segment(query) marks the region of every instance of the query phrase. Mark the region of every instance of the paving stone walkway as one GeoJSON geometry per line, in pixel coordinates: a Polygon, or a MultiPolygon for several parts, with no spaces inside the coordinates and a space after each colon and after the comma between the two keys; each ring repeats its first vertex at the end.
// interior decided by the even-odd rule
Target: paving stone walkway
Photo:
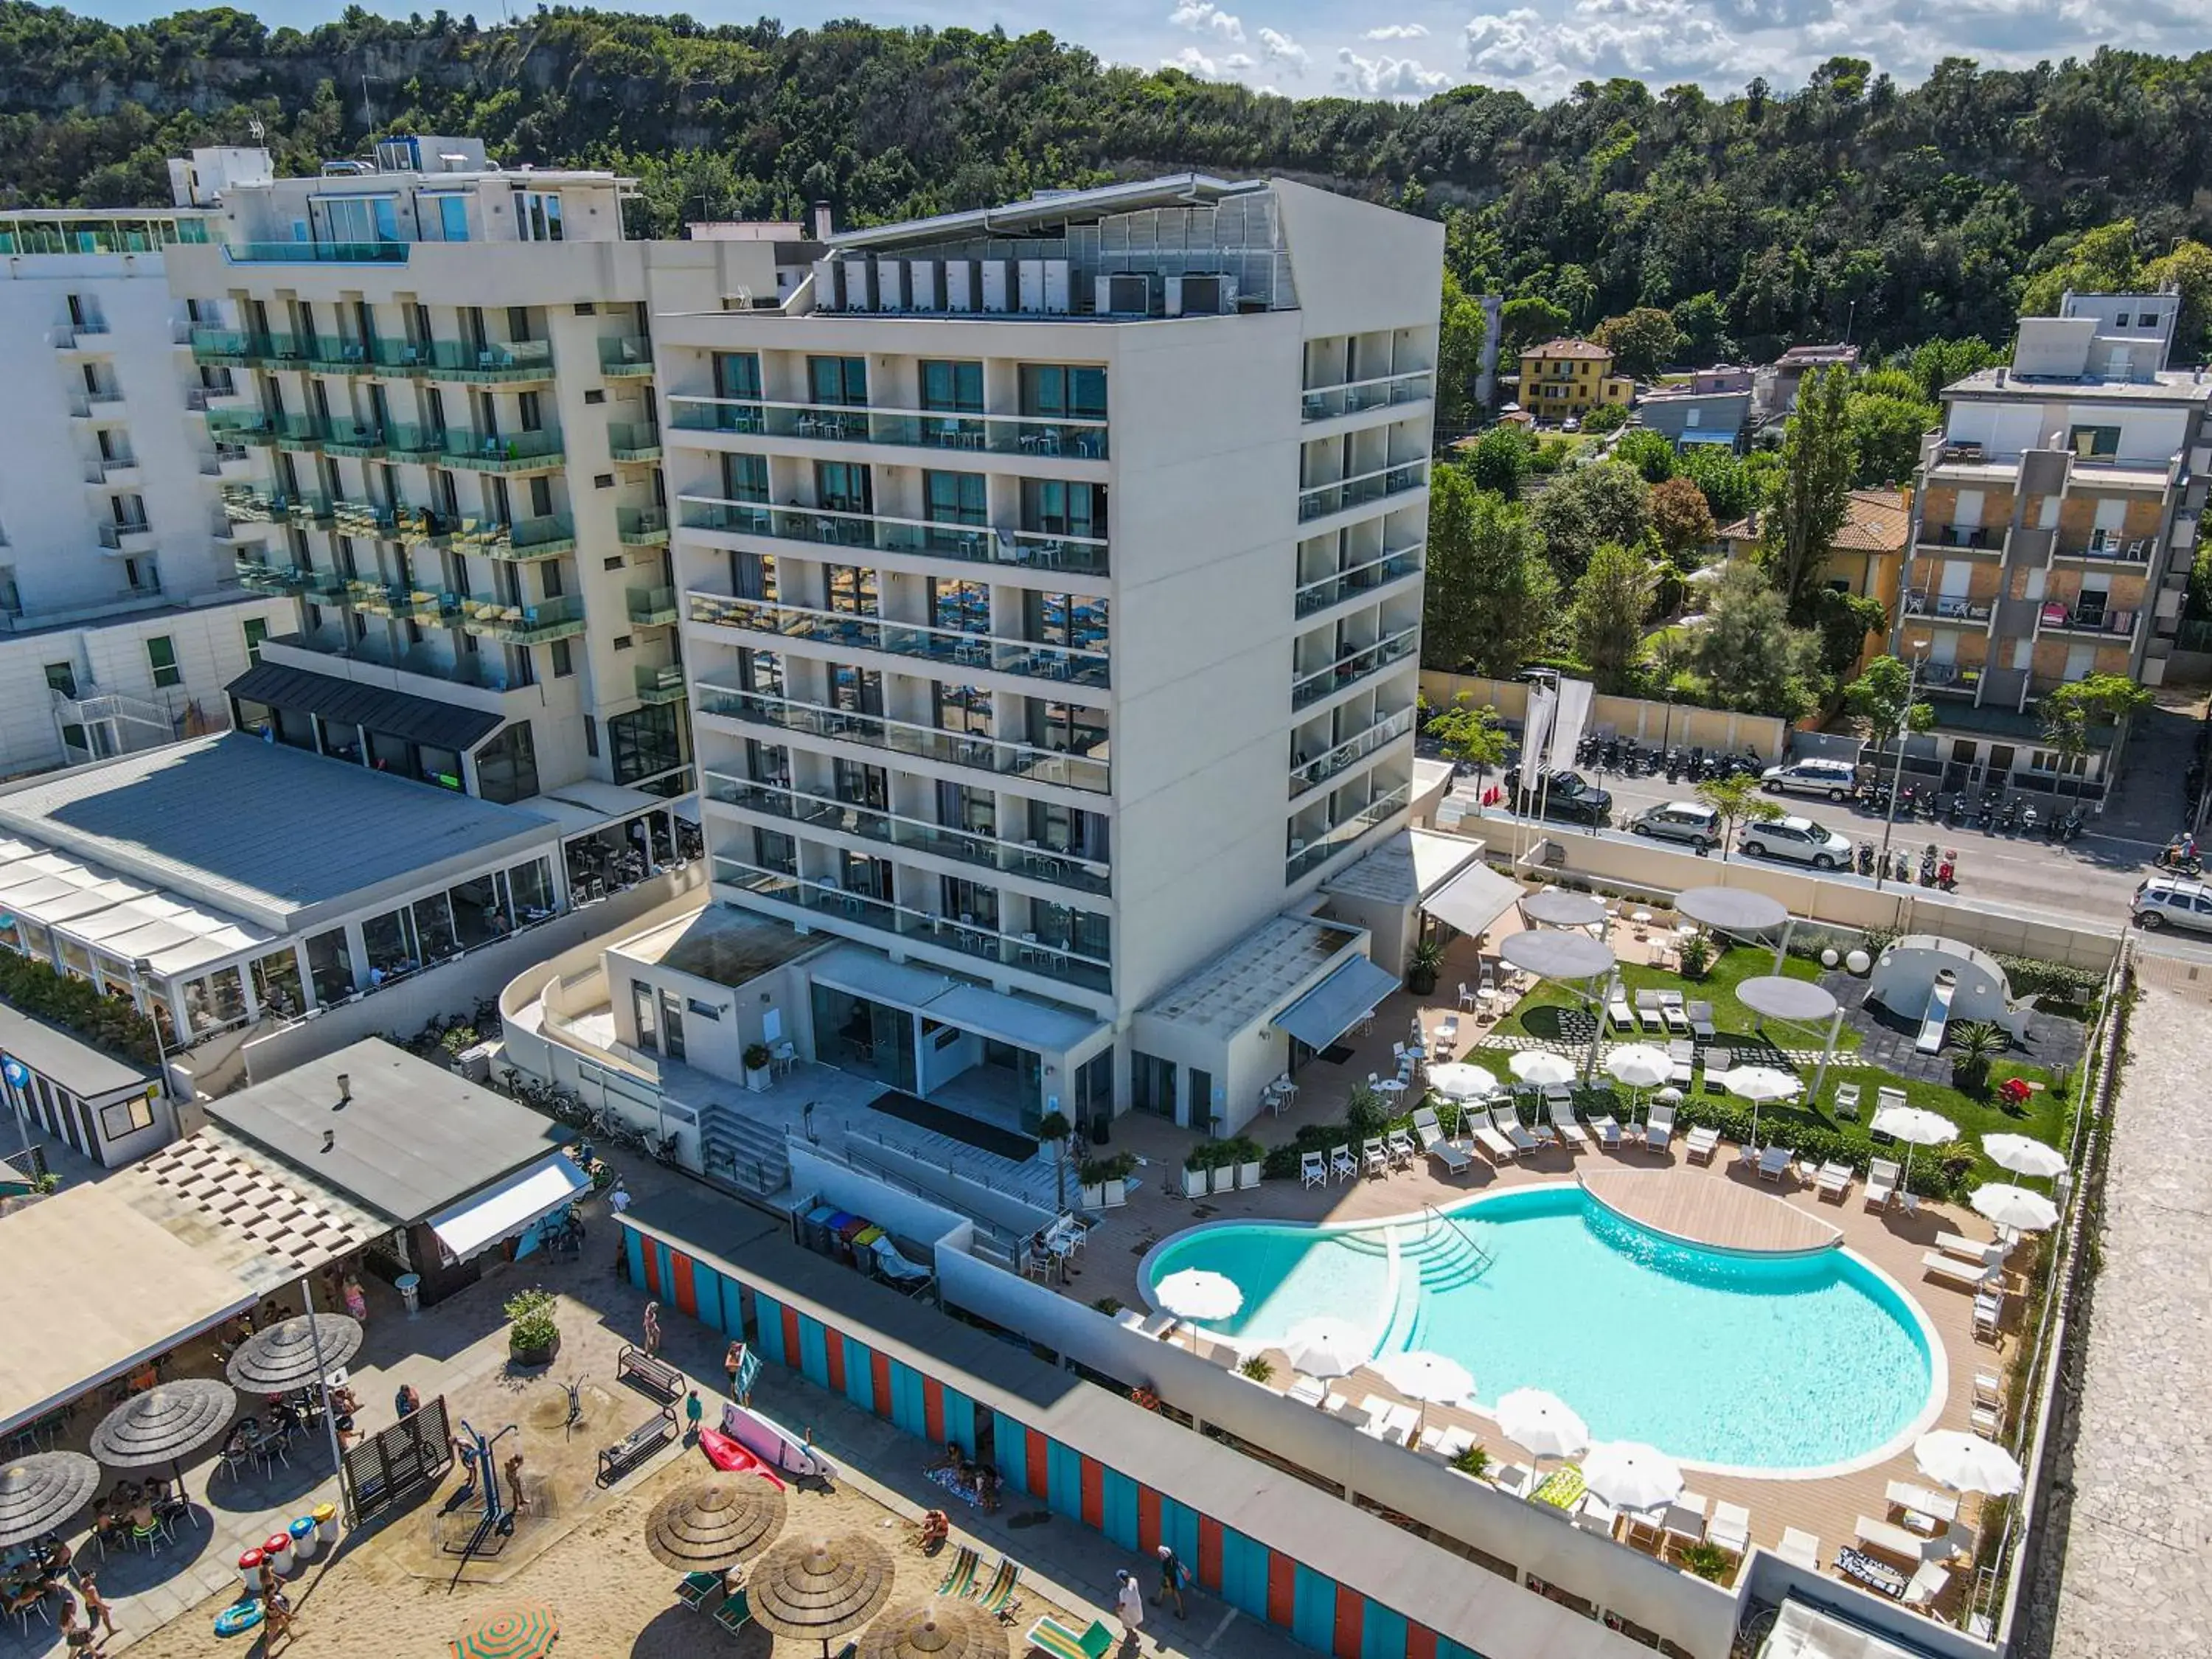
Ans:
{"type": "Polygon", "coordinates": [[[2106,1200],[2101,1267],[2094,1294],[2077,1426],[2057,1472],[2072,1493],[2046,1551],[2063,1550],[2054,1621],[2030,1621],[2051,1633],[2047,1652],[2055,1659],[2131,1659],[2212,1653],[2212,1440],[2203,1429],[2212,1402],[2212,1115],[2205,1110],[2204,1079],[2212,1073],[2212,1017],[2201,987],[2188,992],[2156,984],[2148,974],[2132,1018],[2128,1065],[2118,1103],[2106,1200]]]}

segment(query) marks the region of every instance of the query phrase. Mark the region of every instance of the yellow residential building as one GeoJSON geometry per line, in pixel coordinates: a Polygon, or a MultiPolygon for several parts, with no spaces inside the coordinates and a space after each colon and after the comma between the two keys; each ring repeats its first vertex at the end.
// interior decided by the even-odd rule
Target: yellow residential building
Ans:
{"type": "Polygon", "coordinates": [[[1583,416],[1601,404],[1628,405],[1633,396],[1633,380],[1613,374],[1613,353],[1605,347],[1580,338],[1560,338],[1522,350],[1520,358],[1519,400],[1522,408],[1543,423],[1583,416]]]}

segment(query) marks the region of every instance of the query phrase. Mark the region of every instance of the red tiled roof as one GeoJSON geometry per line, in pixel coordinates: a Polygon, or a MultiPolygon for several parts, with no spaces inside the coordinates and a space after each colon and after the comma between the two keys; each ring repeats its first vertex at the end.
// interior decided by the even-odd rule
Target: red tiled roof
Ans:
{"type": "Polygon", "coordinates": [[[1595,343],[1577,338],[1562,337],[1537,347],[1523,348],[1522,356],[1549,359],[1609,359],[1614,355],[1611,350],[1595,343]]]}
{"type": "MultiPolygon", "coordinates": [[[[1902,551],[1910,534],[1910,513],[1900,493],[1888,489],[1852,489],[1846,520],[1833,541],[1833,550],[1877,553],[1902,551]]],[[[1748,518],[1721,528],[1717,538],[1723,540],[1753,540],[1760,533],[1748,518]]]]}

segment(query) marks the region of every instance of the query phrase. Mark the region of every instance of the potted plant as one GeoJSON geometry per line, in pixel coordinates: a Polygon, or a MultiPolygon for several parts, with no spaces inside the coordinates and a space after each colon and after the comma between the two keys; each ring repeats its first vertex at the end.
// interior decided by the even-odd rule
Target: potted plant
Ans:
{"type": "Polygon", "coordinates": [[[1218,1164],[1218,1143],[1208,1141],[1194,1146],[1186,1156],[1183,1164],[1183,1192],[1187,1197],[1205,1197],[1212,1188],[1212,1172],[1218,1164]]]}
{"type": "Polygon", "coordinates": [[[1486,1478],[1490,1462],[1490,1455],[1485,1447],[1479,1443],[1469,1446],[1454,1458],[1449,1466],[1452,1470],[1472,1479],[1481,1480],[1486,1478]]]}
{"type": "Polygon", "coordinates": [[[1214,1194],[1234,1192],[1237,1185],[1237,1161],[1236,1142],[1226,1140],[1216,1140],[1211,1146],[1212,1175],[1211,1189],[1214,1194]]]}
{"type": "Polygon", "coordinates": [[[766,1043],[757,1042],[746,1045],[742,1055],[745,1085],[750,1091],[763,1092],[769,1087],[772,1055],[766,1043]]]}
{"type": "Polygon", "coordinates": [[[1255,1139],[1241,1135],[1231,1144],[1237,1152],[1237,1186],[1244,1189],[1256,1188],[1262,1178],[1265,1150],[1255,1139]]]}
{"type": "Polygon", "coordinates": [[[560,1335],[555,1316],[555,1296],[539,1286],[517,1292],[504,1304],[504,1311],[510,1321],[510,1362],[520,1368],[548,1365],[559,1351],[560,1335]]]}
{"type": "Polygon", "coordinates": [[[1445,961],[1445,948],[1441,940],[1431,935],[1417,944],[1410,955],[1406,977],[1407,988],[1414,995],[1424,996],[1432,994],[1445,961]]]}
{"type": "Polygon", "coordinates": [[[1709,1542],[1698,1541],[1685,1546],[1680,1553],[1680,1564],[1684,1569],[1697,1577],[1718,1583],[1737,1558],[1721,1547],[1709,1542]]]}
{"type": "Polygon", "coordinates": [[[1126,1205],[1127,1177],[1136,1165],[1133,1155],[1125,1152],[1107,1158],[1084,1159],[1079,1167],[1080,1200],[1085,1208],[1105,1210],[1126,1205]]]}
{"type": "Polygon", "coordinates": [[[1055,1168],[1057,1202],[1061,1209],[1066,1208],[1066,1154],[1073,1132],[1068,1119],[1056,1109],[1044,1114],[1039,1121],[1036,1133],[1039,1143],[1052,1153],[1055,1168]]]}
{"type": "Polygon", "coordinates": [[[1970,1021],[1953,1026],[1950,1036],[1954,1050],[1951,1061],[1953,1085],[1961,1092],[1978,1098],[1986,1093],[1992,1064],[2008,1048],[2008,1038],[2002,1028],[1990,1021],[1970,1021]]]}
{"type": "Polygon", "coordinates": [[[1256,1383],[1264,1385],[1269,1382],[1273,1374],[1273,1366],[1264,1356],[1255,1354],[1244,1359],[1237,1368],[1238,1374],[1256,1383]]]}

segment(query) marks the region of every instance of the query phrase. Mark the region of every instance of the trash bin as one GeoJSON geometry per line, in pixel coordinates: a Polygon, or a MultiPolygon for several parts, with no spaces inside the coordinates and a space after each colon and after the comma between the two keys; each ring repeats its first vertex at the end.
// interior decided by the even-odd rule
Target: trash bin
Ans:
{"type": "Polygon", "coordinates": [[[280,1532],[272,1534],[264,1541],[261,1549],[264,1559],[280,1577],[289,1574],[293,1567],[293,1541],[289,1532],[280,1532]]]}
{"type": "Polygon", "coordinates": [[[325,1546],[334,1544],[338,1537],[337,1506],[328,1502],[316,1506],[312,1514],[319,1542],[325,1546]]]}
{"type": "Polygon", "coordinates": [[[411,1318],[419,1313],[420,1275],[412,1272],[398,1275],[392,1283],[402,1297],[407,1316],[411,1318]]]}
{"type": "Polygon", "coordinates": [[[295,1518],[288,1528],[295,1562],[302,1565],[313,1560],[318,1552],[319,1536],[315,1521],[307,1516],[295,1518]]]}
{"type": "Polygon", "coordinates": [[[238,1559],[237,1569],[242,1589],[250,1593],[257,1590],[258,1571],[264,1559],[264,1553],[260,1549],[255,1548],[245,1551],[238,1559]]]}

